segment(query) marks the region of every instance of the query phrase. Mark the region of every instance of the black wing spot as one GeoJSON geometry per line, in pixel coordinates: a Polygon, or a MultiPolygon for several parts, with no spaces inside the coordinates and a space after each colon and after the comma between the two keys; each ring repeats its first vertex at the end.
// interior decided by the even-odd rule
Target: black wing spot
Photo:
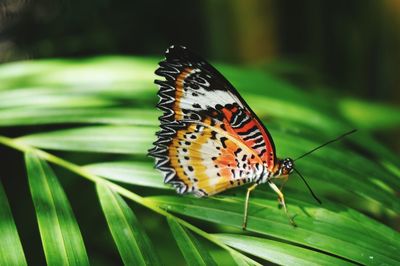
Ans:
{"type": "Polygon", "coordinates": [[[198,114],[192,113],[190,115],[190,119],[195,120],[200,120],[201,118],[198,114]]]}
{"type": "Polygon", "coordinates": [[[234,153],[236,157],[238,154],[239,153],[243,150],[240,148],[238,148],[234,153]]]}
{"type": "Polygon", "coordinates": [[[214,140],[216,139],[216,131],[211,131],[211,139],[214,140]]]}
{"type": "Polygon", "coordinates": [[[226,141],[229,140],[225,137],[221,137],[220,140],[223,147],[223,148],[227,148],[226,141]]]}

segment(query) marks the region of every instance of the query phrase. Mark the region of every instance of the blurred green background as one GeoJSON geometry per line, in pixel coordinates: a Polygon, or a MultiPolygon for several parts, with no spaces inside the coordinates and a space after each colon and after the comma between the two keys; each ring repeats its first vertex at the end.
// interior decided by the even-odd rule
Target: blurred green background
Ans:
{"type": "Polygon", "coordinates": [[[174,43],[184,44],[210,60],[268,67],[282,75],[287,75],[292,81],[302,85],[306,89],[328,86],[333,87],[341,94],[356,95],[375,100],[380,100],[398,104],[400,99],[399,81],[400,41],[400,4],[395,0],[373,1],[303,1],[299,2],[287,1],[210,1],[85,1],[35,1],[19,0],[11,1],[3,0],[0,7],[2,11],[1,18],[0,60],[4,62],[23,59],[62,57],[80,57],[107,54],[150,55],[160,56],[168,46],[174,43]]]}
{"type": "MultiPolygon", "coordinates": [[[[0,62],[4,63],[24,60],[62,58],[72,59],[69,63],[79,65],[79,60],[103,55],[134,56],[149,58],[155,62],[162,59],[165,49],[172,44],[183,44],[209,61],[254,69],[284,81],[310,96],[318,94],[320,107],[331,106],[333,98],[345,99],[340,107],[349,112],[348,120],[368,129],[372,135],[398,156],[400,151],[400,122],[393,123],[400,115],[398,107],[400,103],[400,1],[395,0],[373,1],[286,1],[240,0],[226,1],[116,1],[104,0],[92,1],[62,0],[56,1],[2,0],[0,4],[0,62]],[[374,119],[380,113],[391,113],[386,122],[384,116],[374,119]],[[367,128],[372,119],[374,126],[367,128]],[[354,98],[363,102],[353,102],[354,98]]],[[[72,178],[59,178],[67,193],[86,238],[85,242],[93,264],[108,265],[121,262],[110,236],[105,221],[95,218],[103,216],[92,184],[85,182],[62,170],[56,173],[72,178]]],[[[25,249],[28,261],[35,265],[44,264],[44,256],[40,250],[40,237],[36,225],[34,209],[29,194],[24,163],[19,152],[0,146],[1,175],[25,249]]],[[[135,208],[151,237],[158,239],[168,225],[146,209],[135,208]]],[[[17,127],[0,127],[1,135],[12,137],[45,130],[65,128],[61,125],[35,126],[24,125],[17,127]]],[[[119,159],[118,155],[68,153],[62,157],[83,164],[92,162],[119,159]]],[[[159,247],[159,254],[169,263],[184,263],[181,257],[175,258],[171,251],[162,245],[162,241],[174,241],[170,235],[153,243],[159,247]]],[[[144,97],[144,102],[127,101],[120,104],[128,108],[130,103],[137,107],[158,101],[155,94],[144,97]]],[[[398,221],[376,213],[364,211],[375,218],[399,230],[398,221]]],[[[246,81],[250,84],[253,77],[249,75],[249,81],[241,76],[243,86],[237,89],[246,94],[246,81]]],[[[136,189],[139,194],[151,195],[153,190],[146,188],[136,189]]],[[[257,94],[261,94],[265,91],[260,84],[257,94]]],[[[266,88],[265,93],[274,93],[273,88],[266,88]]],[[[278,115],[286,110],[276,110],[278,115]]],[[[228,67],[227,72],[236,73],[228,67]]],[[[146,160],[133,156],[135,160],[146,160]]]]}

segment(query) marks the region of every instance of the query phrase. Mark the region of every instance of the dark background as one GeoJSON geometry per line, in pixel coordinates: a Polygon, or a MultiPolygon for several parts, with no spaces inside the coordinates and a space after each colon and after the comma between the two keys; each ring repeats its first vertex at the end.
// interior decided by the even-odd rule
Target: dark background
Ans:
{"type": "Polygon", "coordinates": [[[0,61],[4,62],[24,59],[58,57],[78,57],[109,54],[144,55],[161,55],[170,44],[177,43],[183,44],[207,58],[216,61],[232,62],[238,64],[265,65],[307,88],[322,86],[334,87],[339,93],[355,95],[370,99],[398,104],[400,99],[399,81],[400,48],[400,2],[393,0],[376,1],[370,0],[344,1],[265,1],[261,0],[237,1],[117,1],[105,0],[93,1],[63,0],[54,1],[4,0],[0,2],[0,61]]]}

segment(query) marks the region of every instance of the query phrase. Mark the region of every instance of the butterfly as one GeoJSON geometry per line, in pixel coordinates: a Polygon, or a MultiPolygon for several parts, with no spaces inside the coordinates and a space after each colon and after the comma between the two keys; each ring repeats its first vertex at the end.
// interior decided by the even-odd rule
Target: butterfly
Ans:
{"type": "MultiPolygon", "coordinates": [[[[281,159],[277,158],[275,146],[271,135],[256,115],[229,81],[212,66],[204,60],[190,51],[185,46],[170,46],[165,53],[165,60],[159,63],[159,67],[155,73],[163,79],[154,81],[159,85],[158,95],[160,99],[157,107],[164,113],[159,118],[161,130],[156,134],[158,138],[154,143],[154,147],[149,151],[149,155],[155,158],[155,167],[163,173],[165,183],[173,184],[179,194],[190,193],[200,197],[211,196],[231,188],[249,183],[253,183],[247,190],[244,210],[243,229],[246,229],[249,197],[251,192],[260,184],[266,183],[277,193],[279,201],[288,215],[284,195],[273,181],[280,179],[285,183],[290,175],[294,170],[305,180],[294,167],[294,160],[290,158],[281,159]]],[[[306,183],[313,196],[319,201],[309,187],[306,183]]],[[[294,225],[293,219],[288,216],[290,221],[294,225]]]]}

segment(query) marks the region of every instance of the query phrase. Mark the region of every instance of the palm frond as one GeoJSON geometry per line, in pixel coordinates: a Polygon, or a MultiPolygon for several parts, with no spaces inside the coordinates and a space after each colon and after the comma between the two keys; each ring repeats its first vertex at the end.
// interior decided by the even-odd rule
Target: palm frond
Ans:
{"type": "Polygon", "coordinates": [[[205,247],[188,231],[172,218],[168,218],[168,223],[170,227],[172,233],[188,265],[216,265],[215,261],[213,260],[211,256],[208,252],[206,247],[205,247]]]}
{"type": "Polygon", "coordinates": [[[55,175],[46,162],[42,160],[33,152],[26,152],[25,158],[30,189],[35,209],[44,251],[45,253],[47,264],[52,265],[62,264],[67,265],[89,265],[86,249],[81,235],[80,230],[67,198],[55,175]]]}
{"type": "Polygon", "coordinates": [[[11,211],[8,200],[1,182],[0,183],[0,219],[1,223],[0,228],[0,241],[1,245],[0,254],[0,264],[5,265],[27,265],[24,252],[21,243],[17,229],[11,211]]]}
{"type": "Polygon", "coordinates": [[[125,265],[161,265],[147,235],[139,222],[133,212],[120,196],[106,186],[102,185],[97,185],[97,191],[101,205],[109,227],[122,259],[125,265]]]}
{"type": "MultiPolygon", "coordinates": [[[[268,261],[280,264],[287,264],[307,262],[318,264],[397,264],[400,260],[400,234],[383,223],[393,224],[400,211],[400,204],[397,193],[400,189],[400,165],[397,155],[373,138],[373,133],[381,128],[395,128],[400,126],[397,107],[371,104],[361,100],[330,96],[328,102],[325,94],[306,92],[259,69],[236,68],[222,65],[218,67],[239,90],[252,108],[265,123],[274,138],[279,156],[296,157],[352,128],[359,128],[358,133],[341,142],[325,148],[296,162],[298,168],[307,178],[324,203],[321,207],[312,201],[300,179],[293,175],[284,190],[290,214],[294,215],[298,227],[293,229],[272,193],[261,187],[256,190],[250,201],[248,232],[240,230],[243,212],[244,188],[235,189],[211,198],[199,199],[188,196],[180,196],[163,184],[161,177],[146,154],[155,138],[158,113],[154,107],[157,100],[153,72],[158,60],[147,58],[123,57],[99,57],[85,60],[46,60],[6,64],[0,67],[0,129],[12,128],[20,137],[10,138],[0,135],[0,143],[25,153],[29,182],[47,262],[64,262],[68,264],[88,264],[88,258],[79,227],[59,180],[63,175],[56,176],[47,163],[51,163],[95,183],[106,220],[124,263],[157,264],[153,257],[162,257],[163,251],[154,249],[154,245],[170,250],[170,243],[156,243],[153,235],[164,235],[166,228],[141,229],[139,225],[143,219],[140,212],[136,217],[121,196],[157,213],[162,221],[167,218],[179,248],[174,251],[177,260],[182,260],[181,251],[185,260],[200,264],[223,263],[215,253],[222,252],[239,265],[256,265],[268,261]],[[214,244],[203,247],[204,239],[214,244]],[[154,244],[150,246],[146,231],[154,244]],[[43,150],[55,151],[56,155],[43,150]]],[[[0,187],[1,221],[1,239],[7,238],[12,248],[5,253],[0,250],[0,261],[18,260],[24,265],[25,259],[16,228],[4,193],[0,187]]]]}

